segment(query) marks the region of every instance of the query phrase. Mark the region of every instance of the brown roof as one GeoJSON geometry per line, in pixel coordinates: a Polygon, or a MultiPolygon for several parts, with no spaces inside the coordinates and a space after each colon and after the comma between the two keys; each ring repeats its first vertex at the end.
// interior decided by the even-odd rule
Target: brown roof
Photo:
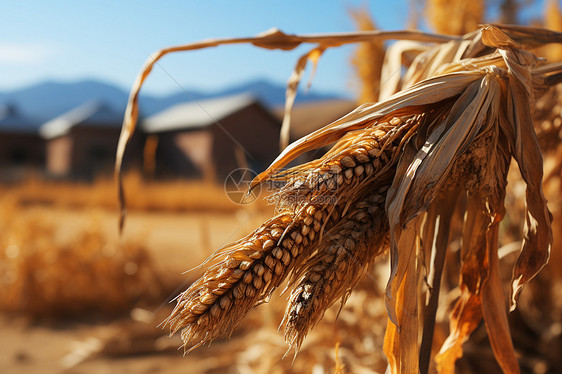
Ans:
{"type": "MultiPolygon", "coordinates": [[[[310,102],[294,105],[291,116],[291,140],[296,140],[338,119],[347,114],[357,107],[356,103],[350,100],[335,99],[331,100],[326,100],[310,102]]],[[[282,119],[283,117],[284,107],[274,109],[275,115],[282,119]]]]}

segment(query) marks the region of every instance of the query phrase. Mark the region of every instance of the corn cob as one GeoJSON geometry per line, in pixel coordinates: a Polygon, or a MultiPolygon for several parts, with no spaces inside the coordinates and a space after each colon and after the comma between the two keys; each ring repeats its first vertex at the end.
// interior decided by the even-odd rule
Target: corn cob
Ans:
{"type": "Polygon", "coordinates": [[[176,307],[165,322],[170,325],[172,335],[182,329],[181,337],[186,344],[195,343],[192,349],[219,336],[230,332],[240,319],[254,306],[267,299],[273,290],[280,285],[290,271],[317,242],[322,228],[336,217],[337,213],[330,217],[326,209],[308,204],[296,218],[290,213],[281,214],[268,221],[253,233],[215,255],[210,261],[216,263],[206,271],[204,275],[187,290],[180,295],[176,307]]]}

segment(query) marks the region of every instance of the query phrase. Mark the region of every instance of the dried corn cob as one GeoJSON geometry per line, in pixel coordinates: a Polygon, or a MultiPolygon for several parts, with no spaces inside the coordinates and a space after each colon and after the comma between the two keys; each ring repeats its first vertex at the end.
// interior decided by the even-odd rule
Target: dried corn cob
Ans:
{"type": "MultiPolygon", "coordinates": [[[[274,179],[281,180],[290,175],[289,181],[276,196],[279,203],[277,216],[265,223],[252,234],[215,254],[207,261],[208,269],[203,276],[181,295],[173,312],[165,322],[170,325],[172,334],[180,331],[185,344],[190,350],[229,332],[250,309],[268,298],[271,293],[290,273],[303,274],[303,262],[309,258],[320,242],[320,251],[328,250],[322,238],[323,233],[328,232],[337,224],[345,232],[332,244],[339,246],[338,240],[346,241],[347,235],[371,235],[375,232],[384,237],[388,226],[385,215],[377,221],[378,228],[367,226],[357,232],[352,228],[376,205],[383,212],[386,192],[392,183],[396,167],[396,161],[404,144],[415,134],[418,128],[428,117],[434,119],[441,113],[433,110],[423,114],[409,113],[403,117],[393,116],[387,121],[377,121],[362,132],[353,132],[339,140],[331,151],[318,160],[312,162],[316,167],[306,164],[276,175],[274,179]],[[366,201],[361,202],[362,196],[369,196],[366,201]],[[349,210],[356,201],[359,206],[349,210]],[[327,194],[334,199],[325,200],[327,194]],[[306,183],[310,188],[302,189],[306,183]]],[[[328,295],[322,306],[328,307],[342,292],[328,295]]],[[[353,281],[340,285],[346,290],[360,277],[358,273],[353,281]]],[[[349,263],[349,269],[362,270],[365,264],[362,260],[358,268],[349,263]]],[[[337,263],[351,259],[347,256],[337,263]]],[[[371,216],[367,221],[375,222],[371,216]]],[[[375,252],[379,247],[372,246],[375,252]]]]}
{"type": "Polygon", "coordinates": [[[320,207],[308,203],[297,217],[288,213],[281,214],[266,222],[252,234],[215,254],[209,261],[216,264],[208,269],[203,276],[179,297],[176,307],[166,322],[170,325],[172,334],[180,330],[185,344],[195,343],[192,349],[221,335],[228,333],[247,312],[251,308],[266,299],[281,283],[289,273],[317,242],[324,227],[337,218],[337,211],[331,215],[320,207]]]}

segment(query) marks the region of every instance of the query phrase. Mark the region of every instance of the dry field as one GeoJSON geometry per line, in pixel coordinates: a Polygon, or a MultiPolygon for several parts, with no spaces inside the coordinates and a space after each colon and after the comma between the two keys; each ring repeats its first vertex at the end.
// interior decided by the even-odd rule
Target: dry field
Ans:
{"type": "Polygon", "coordinates": [[[181,273],[194,267],[210,254],[211,248],[217,248],[234,237],[245,234],[266,214],[265,204],[241,208],[228,200],[221,186],[179,182],[144,186],[146,192],[164,194],[168,200],[142,198],[132,205],[124,236],[118,237],[115,187],[110,181],[100,181],[91,186],[70,183],[30,180],[19,186],[3,186],[0,201],[1,242],[0,263],[0,308],[3,312],[0,321],[0,372],[5,373],[39,373],[62,372],[67,368],[72,372],[143,372],[162,367],[158,372],[175,372],[168,362],[177,358],[179,367],[183,366],[177,340],[162,340],[163,348],[154,347],[154,341],[167,333],[156,327],[171,310],[168,301],[178,293],[177,288],[189,283],[194,275],[181,273]],[[87,359],[79,365],[73,355],[87,359]],[[120,336],[125,342],[115,341],[120,336]]]}
{"type": "MultiPolygon", "coordinates": [[[[561,235],[562,231],[562,104],[560,55],[548,61],[535,56],[550,55],[547,43],[562,43],[562,32],[492,24],[472,32],[484,13],[479,1],[448,34],[467,33],[461,37],[409,32],[368,31],[346,34],[289,35],[276,30],[251,38],[213,40],[162,49],[147,60],[132,89],[117,154],[117,169],[137,123],[139,90],[157,60],[167,54],[227,44],[251,43],[260,48],[290,50],[301,44],[314,44],[298,61],[288,85],[286,115],[290,110],[307,62],[315,64],[326,49],[348,43],[371,40],[357,60],[368,67],[359,73],[367,82],[361,100],[375,100],[288,146],[290,130],[287,115],[281,131],[282,154],[252,182],[254,187],[271,180],[282,185],[272,196],[276,210],[261,202],[242,207],[229,203],[221,187],[198,183],[143,183],[138,176],[119,176],[126,187],[129,212],[124,237],[118,237],[113,183],[106,179],[89,186],[32,180],[0,189],[0,302],[2,331],[0,367],[1,372],[138,373],[383,373],[389,367],[391,373],[562,373],[561,235]],[[302,153],[330,143],[335,145],[322,157],[288,170],[282,168],[302,153]],[[381,82],[390,67],[400,72],[388,82],[381,82]],[[388,39],[402,39],[390,47],[381,42],[388,39]]],[[[429,1],[427,12],[443,18],[444,1],[429,1]]],[[[359,29],[370,30],[375,25],[356,14],[359,29]]]]}

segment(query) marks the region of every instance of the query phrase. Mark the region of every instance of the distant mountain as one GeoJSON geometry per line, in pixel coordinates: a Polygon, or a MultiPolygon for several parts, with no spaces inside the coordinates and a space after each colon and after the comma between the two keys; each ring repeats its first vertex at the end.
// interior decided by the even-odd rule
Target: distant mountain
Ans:
{"type": "Polygon", "coordinates": [[[0,102],[12,104],[21,112],[26,115],[41,120],[47,120],[91,100],[102,100],[106,101],[117,108],[123,107],[126,103],[127,97],[123,90],[115,86],[101,82],[89,80],[73,83],[45,82],[17,90],[0,94],[0,102]]]}
{"type": "MultiPolygon", "coordinates": [[[[48,81],[20,89],[7,92],[0,92],[0,104],[14,104],[22,114],[41,121],[49,120],[90,100],[97,100],[104,101],[118,110],[124,110],[129,93],[120,88],[111,84],[95,80],[85,80],[77,82],[68,83],[48,81]]],[[[172,105],[182,102],[205,99],[241,93],[251,93],[268,105],[272,107],[283,104],[285,99],[285,87],[263,80],[256,80],[210,93],[206,93],[196,90],[189,89],[164,96],[140,95],[140,110],[143,115],[151,115],[172,105]]],[[[322,94],[312,91],[298,94],[297,101],[302,102],[339,98],[343,96],[335,94],[322,94]]]]}

